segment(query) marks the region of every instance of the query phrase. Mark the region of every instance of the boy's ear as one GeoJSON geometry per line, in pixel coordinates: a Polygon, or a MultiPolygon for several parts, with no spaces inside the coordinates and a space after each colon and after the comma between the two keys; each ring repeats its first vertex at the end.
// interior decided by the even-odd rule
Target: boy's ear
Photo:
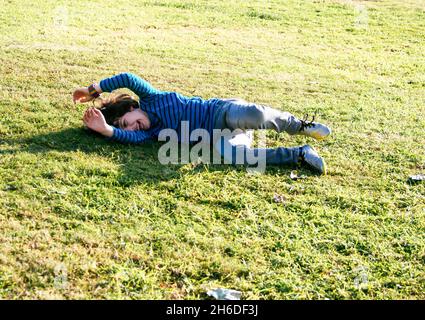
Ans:
{"type": "Polygon", "coordinates": [[[130,112],[134,111],[134,107],[132,105],[130,108],[130,112]]]}

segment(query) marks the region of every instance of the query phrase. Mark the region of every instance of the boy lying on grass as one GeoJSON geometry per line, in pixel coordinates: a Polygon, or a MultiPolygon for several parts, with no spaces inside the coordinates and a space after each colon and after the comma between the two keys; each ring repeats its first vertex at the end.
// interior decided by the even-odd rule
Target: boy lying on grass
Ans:
{"type": "MultiPolygon", "coordinates": [[[[248,102],[238,99],[214,99],[205,100],[198,97],[187,97],[175,92],[164,92],[153,87],[150,83],[131,73],[122,73],[85,87],[76,89],[73,94],[73,101],[83,103],[88,102],[98,97],[103,92],[111,92],[120,88],[128,88],[139,96],[139,102],[127,94],[121,94],[103,101],[100,109],[92,107],[86,110],[83,120],[86,127],[116,141],[124,143],[142,143],[147,140],[157,138],[162,129],[172,129],[177,132],[179,141],[182,138],[180,134],[183,121],[188,123],[190,133],[197,129],[204,129],[213,137],[213,129],[222,129],[239,130],[238,136],[243,139],[235,139],[235,134],[228,135],[218,141],[213,141],[214,147],[222,156],[226,156],[222,150],[230,148],[232,151],[243,150],[245,162],[248,153],[258,154],[262,150],[267,165],[294,165],[303,164],[322,174],[326,173],[325,162],[310,145],[288,148],[283,147],[262,149],[250,147],[251,138],[247,136],[245,130],[254,129],[273,129],[279,132],[284,131],[291,135],[303,135],[320,140],[326,138],[331,132],[330,128],[322,124],[305,119],[301,120],[288,112],[284,112],[265,106],[248,102]]],[[[228,161],[234,164],[239,164],[236,160],[235,152],[232,152],[228,161]]]]}

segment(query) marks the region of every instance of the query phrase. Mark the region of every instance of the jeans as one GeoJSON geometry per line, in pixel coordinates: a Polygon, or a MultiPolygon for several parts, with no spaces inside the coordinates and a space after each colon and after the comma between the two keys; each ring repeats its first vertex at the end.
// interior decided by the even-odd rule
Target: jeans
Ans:
{"type": "Polygon", "coordinates": [[[301,121],[288,112],[284,112],[265,106],[249,103],[243,100],[237,99],[223,99],[214,114],[214,129],[219,129],[228,132],[223,134],[217,139],[213,141],[214,148],[224,159],[227,163],[248,165],[252,164],[253,159],[260,159],[267,165],[292,165],[298,163],[300,147],[287,148],[283,147],[273,148],[251,148],[252,138],[252,129],[272,129],[278,132],[286,132],[291,135],[298,133],[301,126],[301,121]]]}

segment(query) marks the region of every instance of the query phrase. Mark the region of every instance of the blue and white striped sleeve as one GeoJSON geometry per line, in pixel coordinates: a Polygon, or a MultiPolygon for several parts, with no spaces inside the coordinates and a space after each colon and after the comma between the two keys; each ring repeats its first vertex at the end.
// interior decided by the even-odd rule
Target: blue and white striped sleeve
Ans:
{"type": "Polygon", "coordinates": [[[109,139],[122,143],[126,143],[137,144],[142,143],[153,138],[153,137],[152,133],[145,131],[129,131],[113,127],[113,136],[109,139]]]}
{"type": "Polygon", "coordinates": [[[144,98],[153,95],[161,93],[161,91],[155,88],[148,82],[136,75],[131,73],[123,73],[101,80],[99,84],[103,92],[111,92],[119,88],[128,88],[136,94],[141,98],[144,98]]]}

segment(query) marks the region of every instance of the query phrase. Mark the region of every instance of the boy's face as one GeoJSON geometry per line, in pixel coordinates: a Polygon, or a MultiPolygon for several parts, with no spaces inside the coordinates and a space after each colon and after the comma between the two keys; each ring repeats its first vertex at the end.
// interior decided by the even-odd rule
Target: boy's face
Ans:
{"type": "Polygon", "coordinates": [[[123,130],[132,131],[148,130],[150,128],[151,124],[147,114],[140,109],[133,109],[132,107],[132,111],[128,112],[125,114],[114,123],[116,125],[123,130]]]}

